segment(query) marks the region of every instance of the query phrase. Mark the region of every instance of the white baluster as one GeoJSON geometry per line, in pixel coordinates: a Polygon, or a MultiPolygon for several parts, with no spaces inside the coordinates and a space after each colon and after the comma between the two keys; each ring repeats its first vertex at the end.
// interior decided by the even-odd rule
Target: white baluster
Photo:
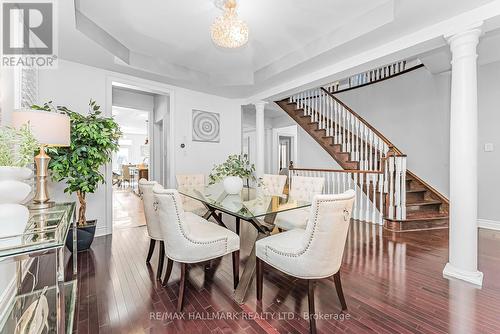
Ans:
{"type": "Polygon", "coordinates": [[[373,148],[374,134],[372,130],[370,130],[369,133],[369,157],[368,170],[373,170],[373,148]]]}
{"type": "Polygon", "coordinates": [[[376,223],[377,221],[377,213],[376,215],[377,207],[377,196],[376,198],[377,190],[377,186],[378,174],[373,174],[371,175],[372,181],[372,214],[371,221],[372,223],[376,223]]]}
{"type": "Polygon", "coordinates": [[[392,219],[394,218],[394,169],[395,165],[394,167],[395,161],[394,163],[395,158],[392,156],[388,158],[388,163],[389,183],[389,210],[388,217],[392,219]]]}
{"type": "Polygon", "coordinates": [[[359,176],[359,200],[360,220],[364,220],[364,203],[363,199],[364,187],[364,173],[360,173],[359,176]]]}
{"type": "Polygon", "coordinates": [[[402,210],[401,214],[402,218],[400,219],[406,219],[406,157],[401,157],[401,206],[402,210]]]}
{"type": "Polygon", "coordinates": [[[365,176],[366,188],[366,194],[365,201],[366,199],[365,214],[365,221],[369,222],[370,220],[370,178],[370,174],[366,174],[365,176]]]}
{"type": "Polygon", "coordinates": [[[353,181],[354,185],[353,189],[355,190],[355,199],[353,209],[353,218],[355,219],[359,219],[359,214],[358,210],[359,204],[359,191],[357,185],[358,178],[358,174],[357,173],[353,173],[353,181]]]}
{"type": "Polygon", "coordinates": [[[394,197],[395,195],[396,216],[397,220],[402,218],[401,195],[401,161],[400,157],[395,158],[395,192],[394,197]]]}
{"type": "Polygon", "coordinates": [[[385,200],[384,191],[384,176],[381,172],[378,176],[378,182],[379,202],[379,215],[378,224],[383,224],[384,204],[384,198],[385,200]]]}
{"type": "Polygon", "coordinates": [[[342,173],[342,191],[343,193],[347,191],[347,181],[346,179],[347,173],[342,173]]]}
{"type": "Polygon", "coordinates": [[[368,148],[369,148],[368,144],[369,140],[368,138],[369,130],[365,124],[364,129],[364,148],[365,154],[364,161],[364,165],[363,169],[366,170],[368,170],[369,169],[368,164],[368,157],[369,153],[368,148]]]}
{"type": "Polygon", "coordinates": [[[331,103],[332,98],[326,94],[324,94],[324,101],[327,112],[328,118],[329,119],[328,134],[329,136],[333,136],[333,126],[334,122],[333,118],[333,114],[331,106],[332,102],[331,103]]]}

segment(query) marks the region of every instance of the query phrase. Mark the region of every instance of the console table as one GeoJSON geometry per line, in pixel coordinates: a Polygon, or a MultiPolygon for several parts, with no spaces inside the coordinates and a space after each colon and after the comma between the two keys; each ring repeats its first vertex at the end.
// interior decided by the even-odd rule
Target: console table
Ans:
{"type": "Polygon", "coordinates": [[[27,308],[44,293],[47,300],[49,310],[44,333],[71,333],[73,325],[77,284],[76,285],[77,261],[76,229],[75,202],[69,203],[59,203],[49,209],[35,210],[30,210],[30,218],[23,234],[0,238],[0,260],[4,263],[11,261],[16,263],[16,277],[17,293],[5,315],[0,321],[0,333],[14,333],[17,323],[27,308]],[[23,261],[29,260],[45,254],[54,254],[55,258],[56,268],[54,275],[54,285],[45,287],[45,293],[43,288],[35,287],[36,290],[22,294],[22,277],[23,261]],[[73,228],[73,267],[71,280],[64,282],[64,252],[65,242],[70,228],[73,228]]]}

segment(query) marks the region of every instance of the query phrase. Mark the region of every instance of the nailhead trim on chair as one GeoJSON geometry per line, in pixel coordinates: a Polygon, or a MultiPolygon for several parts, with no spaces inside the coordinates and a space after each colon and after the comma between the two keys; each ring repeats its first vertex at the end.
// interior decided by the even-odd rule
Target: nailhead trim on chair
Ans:
{"type": "Polygon", "coordinates": [[[194,240],[188,237],[183,228],[181,221],[177,204],[175,200],[175,198],[174,194],[166,194],[167,196],[171,196],[174,204],[176,216],[177,216],[177,223],[184,238],[188,240],[190,242],[196,244],[204,245],[213,244],[220,242],[224,242],[225,248],[225,252],[229,251],[228,250],[228,246],[227,237],[206,242],[202,242],[194,240]]]}
{"type": "MultiPolygon", "coordinates": [[[[303,255],[309,248],[311,244],[315,234],[317,225],[317,219],[319,208],[319,204],[322,203],[333,202],[337,202],[337,200],[322,200],[324,201],[319,201],[317,202],[314,220],[313,230],[306,246],[303,250],[297,253],[293,253],[283,252],[275,249],[270,246],[266,246],[266,257],[268,256],[267,251],[268,249],[273,252],[279,255],[290,257],[298,257],[303,255]]],[[[349,211],[344,209],[344,213],[349,211]]]]}

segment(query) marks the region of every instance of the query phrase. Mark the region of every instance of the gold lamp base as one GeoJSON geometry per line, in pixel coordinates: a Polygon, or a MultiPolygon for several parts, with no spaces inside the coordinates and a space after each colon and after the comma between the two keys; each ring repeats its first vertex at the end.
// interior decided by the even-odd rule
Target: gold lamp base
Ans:
{"type": "Polygon", "coordinates": [[[29,210],[38,210],[47,209],[53,207],[55,204],[55,202],[51,201],[50,201],[43,203],[39,203],[31,202],[27,205],[29,210]]]}
{"type": "Polygon", "coordinates": [[[46,154],[44,146],[41,146],[39,154],[35,157],[35,161],[37,173],[36,178],[36,192],[32,202],[28,204],[28,208],[34,210],[46,209],[51,207],[56,204],[50,200],[48,193],[48,168],[49,162],[51,158],[46,154]]]}

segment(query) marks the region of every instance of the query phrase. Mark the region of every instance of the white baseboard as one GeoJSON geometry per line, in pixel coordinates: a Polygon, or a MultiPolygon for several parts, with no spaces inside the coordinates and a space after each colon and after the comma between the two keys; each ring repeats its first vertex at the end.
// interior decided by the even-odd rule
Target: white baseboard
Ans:
{"type": "Polygon", "coordinates": [[[104,235],[112,234],[112,228],[111,226],[111,230],[106,226],[102,226],[97,228],[96,229],[95,237],[106,236],[104,235]]]}
{"type": "Polygon", "coordinates": [[[483,273],[479,271],[470,272],[461,270],[455,267],[449,263],[447,263],[443,271],[443,278],[453,278],[462,280],[473,284],[480,287],[482,286],[483,278],[483,273]]]}
{"type": "Polygon", "coordinates": [[[489,220],[485,219],[478,219],[477,223],[479,228],[482,228],[494,230],[499,230],[500,232],[500,221],[489,220]]]}

